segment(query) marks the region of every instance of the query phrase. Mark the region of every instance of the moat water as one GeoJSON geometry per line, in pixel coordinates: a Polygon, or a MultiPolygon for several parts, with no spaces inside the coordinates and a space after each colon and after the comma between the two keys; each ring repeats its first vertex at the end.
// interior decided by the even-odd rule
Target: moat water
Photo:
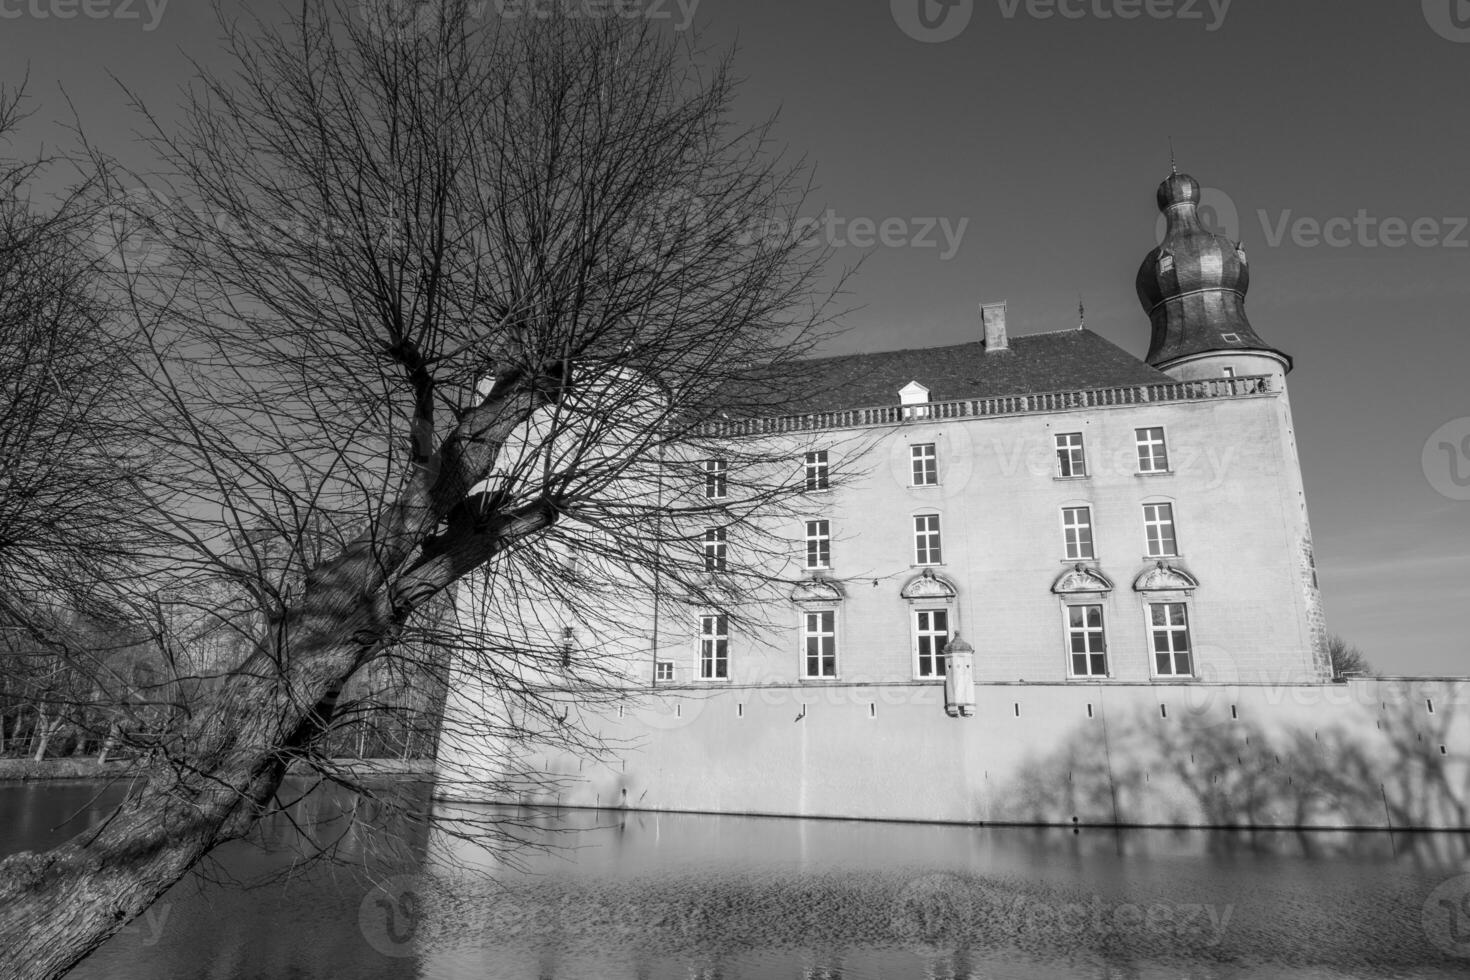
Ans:
{"type": "MultiPolygon", "coordinates": [[[[891,978],[1442,978],[1470,976],[1470,835],[987,828],[618,812],[434,806],[424,786],[399,786],[383,794],[444,819],[444,830],[426,831],[376,801],[320,791],[264,829],[258,840],[229,845],[72,974],[88,980],[167,980],[171,978],[419,978],[450,980],[475,978],[887,980],[891,978]],[[491,847],[469,841],[493,830],[501,842],[491,847]],[[333,860],[305,860],[326,848],[333,860]]],[[[0,783],[0,853],[51,846],[101,818],[123,791],[88,783],[0,783]]]]}

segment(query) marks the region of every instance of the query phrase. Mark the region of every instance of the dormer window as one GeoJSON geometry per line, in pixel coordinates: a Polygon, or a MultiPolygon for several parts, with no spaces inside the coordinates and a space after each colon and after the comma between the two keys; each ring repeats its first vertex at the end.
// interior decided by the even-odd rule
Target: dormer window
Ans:
{"type": "Polygon", "coordinates": [[[899,391],[904,418],[927,418],[930,414],[929,402],[930,398],[929,389],[916,381],[912,381],[899,391]]]}
{"type": "Polygon", "coordinates": [[[1163,252],[1159,258],[1159,271],[1162,273],[1168,273],[1173,271],[1174,267],[1174,258],[1170,252],[1163,252]]]}

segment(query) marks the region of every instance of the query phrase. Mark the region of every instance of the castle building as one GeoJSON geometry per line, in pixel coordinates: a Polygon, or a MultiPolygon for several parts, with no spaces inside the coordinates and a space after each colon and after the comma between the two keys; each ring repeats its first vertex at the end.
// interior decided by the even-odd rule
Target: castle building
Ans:
{"type": "Polygon", "coordinates": [[[730,456],[698,460],[680,492],[708,501],[711,526],[690,531],[709,580],[753,562],[741,522],[718,525],[726,500],[739,501],[741,468],[762,461],[799,471],[803,492],[762,528],[765,596],[702,608],[656,597],[648,631],[618,640],[626,666],[620,683],[589,698],[575,684],[558,687],[561,708],[544,733],[492,721],[505,694],[472,674],[450,688],[447,730],[483,735],[441,739],[436,793],[449,799],[632,809],[977,823],[1242,827],[1461,827],[1470,763],[1464,756],[1470,683],[1449,679],[1332,678],[1287,384],[1292,358],[1267,343],[1245,315],[1249,270],[1244,249],[1201,224],[1199,183],[1175,172],[1157,190],[1167,232],[1142,263],[1135,285],[1152,334],[1141,359],[1083,327],[1008,337],[1005,304],[983,304],[971,344],[807,360],[797,400],[777,414],[726,419],[715,434],[730,456]],[[600,752],[560,736],[582,731],[600,752]]]}
{"type": "MultiPolygon", "coordinates": [[[[942,682],[950,643],[973,649],[975,683],[1313,681],[1329,677],[1322,611],[1286,382],[1292,358],[1262,341],[1245,314],[1249,269],[1243,247],[1205,229],[1199,216],[1200,185],[1175,172],[1157,190],[1168,231],[1139,269],[1136,289],[1153,331],[1143,360],[1084,327],[1009,338],[1004,304],[983,305],[974,343],[808,361],[812,395],[788,416],[730,422],[729,438],[788,436],[806,443],[806,495],[793,537],[789,625],[741,637],[717,609],[663,632],[649,681],[667,686],[942,682]],[[827,476],[860,441],[867,464],[840,485],[827,476]]],[[[709,460],[704,494],[716,501],[727,492],[723,461],[709,460]]],[[[722,565],[732,544],[713,526],[705,535],[711,568],[722,565]]]]}

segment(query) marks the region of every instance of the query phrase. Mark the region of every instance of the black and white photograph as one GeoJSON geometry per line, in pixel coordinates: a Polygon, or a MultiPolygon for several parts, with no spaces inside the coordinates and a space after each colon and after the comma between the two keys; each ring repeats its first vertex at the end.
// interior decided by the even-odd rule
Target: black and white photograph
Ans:
{"type": "Polygon", "coordinates": [[[1470,116],[1469,0],[0,0],[0,980],[1446,980],[1470,975],[1470,116]]]}

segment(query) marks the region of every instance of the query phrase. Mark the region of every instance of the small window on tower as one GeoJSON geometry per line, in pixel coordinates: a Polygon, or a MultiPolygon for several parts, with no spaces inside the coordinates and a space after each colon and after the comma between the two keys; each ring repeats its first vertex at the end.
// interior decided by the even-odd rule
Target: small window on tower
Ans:
{"type": "Polygon", "coordinates": [[[1221,339],[1225,342],[1234,344],[1238,344],[1242,343],[1240,336],[1236,333],[1225,333],[1221,335],[1221,339]]]}
{"type": "Polygon", "coordinates": [[[1160,272],[1165,273],[1171,272],[1174,267],[1174,259],[1171,253],[1164,253],[1160,256],[1159,263],[1159,268],[1160,272]]]}

